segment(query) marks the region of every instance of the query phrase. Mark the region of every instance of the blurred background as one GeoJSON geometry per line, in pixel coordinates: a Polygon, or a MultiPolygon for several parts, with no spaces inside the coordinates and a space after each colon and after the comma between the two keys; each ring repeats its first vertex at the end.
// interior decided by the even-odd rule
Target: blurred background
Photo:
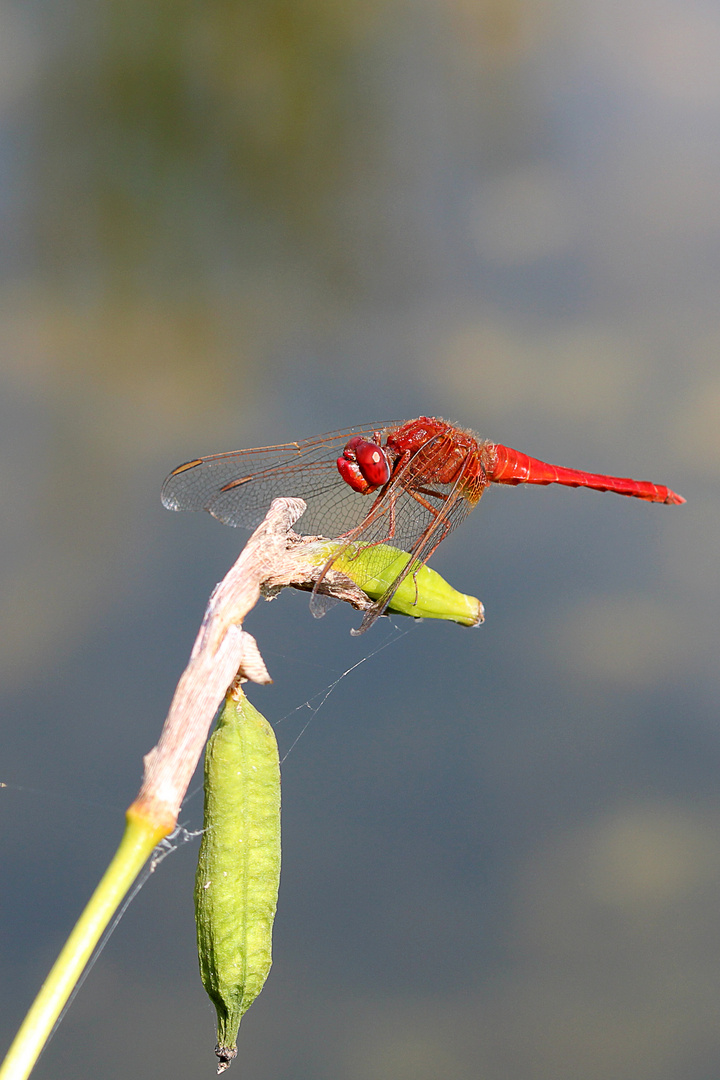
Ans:
{"type": "MultiPolygon", "coordinates": [[[[563,488],[493,489],[432,561],[455,586],[483,598],[488,620],[479,630],[394,618],[353,639],[358,614],[338,607],[317,622],[299,593],[260,606],[248,619],[275,681],[250,697],[276,726],[283,752],[284,859],[273,969],[265,991],[243,1022],[234,1075],[279,1080],[715,1080],[720,1073],[720,667],[717,660],[720,500],[720,7],[705,0],[207,0],[3,1],[0,10],[0,596],[0,815],[0,1033],[6,1046],[114,849],[210,593],[248,537],[203,516],[162,510],[159,489],[170,468],[199,454],[298,439],[339,427],[438,414],[547,461],[668,484],[689,499],[680,509],[563,488]],[[308,703],[361,659],[315,714],[308,703]]],[[[196,840],[165,861],[130,908],[34,1073],[39,1078],[214,1076],[214,1017],[198,978],[191,902],[196,840]]],[[[187,802],[183,824],[200,828],[201,796],[187,802]]]]}

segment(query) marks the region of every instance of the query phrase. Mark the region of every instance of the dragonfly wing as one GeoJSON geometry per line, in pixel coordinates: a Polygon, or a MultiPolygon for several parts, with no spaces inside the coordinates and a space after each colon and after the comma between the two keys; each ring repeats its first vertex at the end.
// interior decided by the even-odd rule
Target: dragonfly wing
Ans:
{"type": "Polygon", "coordinates": [[[357,433],[371,439],[376,427],[342,430],[302,442],[231,452],[196,459],[176,468],[167,478],[162,488],[162,503],[167,508],[177,510],[206,510],[224,524],[254,528],[264,517],[273,499],[277,497],[301,497],[309,506],[301,521],[302,532],[334,537],[355,527],[367,512],[367,498],[352,490],[339,476],[336,461],[348,439],[357,433]]]}

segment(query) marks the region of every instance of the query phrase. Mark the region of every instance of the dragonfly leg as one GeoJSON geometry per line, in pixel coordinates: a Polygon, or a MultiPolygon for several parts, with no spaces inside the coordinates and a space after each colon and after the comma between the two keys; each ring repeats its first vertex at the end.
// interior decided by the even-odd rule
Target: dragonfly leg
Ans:
{"type": "Polygon", "coordinates": [[[439,493],[426,489],[421,489],[416,488],[412,489],[406,489],[408,494],[425,509],[436,519],[440,516],[441,509],[434,506],[424,496],[423,492],[446,501],[448,497],[448,494],[439,493]]]}
{"type": "Polygon", "coordinates": [[[418,493],[436,498],[444,502],[449,498],[449,493],[440,492],[430,488],[416,487],[409,493],[413,495],[418,493]]]}

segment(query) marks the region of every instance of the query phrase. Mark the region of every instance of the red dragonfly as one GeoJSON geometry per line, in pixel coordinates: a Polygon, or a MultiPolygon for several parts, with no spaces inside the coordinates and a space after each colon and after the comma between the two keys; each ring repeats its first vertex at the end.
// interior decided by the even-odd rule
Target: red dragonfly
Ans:
{"type": "MultiPolygon", "coordinates": [[[[206,510],[226,525],[254,528],[262,520],[275,496],[300,497],[308,504],[301,521],[303,532],[340,540],[340,548],[328,565],[352,544],[366,548],[388,543],[411,553],[412,559],[365,616],[360,630],[365,630],[386,608],[402,579],[418,565],[426,562],[444,538],[473,510],[489,484],[556,484],[614,492],[656,503],[683,504],[685,500],[665,486],[553,466],[497,443],[479,440],[473,433],[436,418],[423,417],[403,423],[333,432],[300,442],[224,453],[195,459],[177,467],[167,478],[162,489],[163,506],[175,510],[206,510]]],[[[316,592],[310,604],[315,615],[323,614],[326,606],[316,592]]],[[[381,571],[382,565],[368,568],[368,577],[381,571]]]]}

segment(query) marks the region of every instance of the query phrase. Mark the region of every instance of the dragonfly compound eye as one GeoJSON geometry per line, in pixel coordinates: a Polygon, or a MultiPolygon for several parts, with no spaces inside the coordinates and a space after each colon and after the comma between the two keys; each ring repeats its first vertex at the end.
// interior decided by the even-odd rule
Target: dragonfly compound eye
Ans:
{"type": "Polygon", "coordinates": [[[383,486],[389,480],[391,471],[384,449],[376,443],[360,439],[355,446],[355,455],[357,463],[366,481],[373,487],[383,486]]]}
{"type": "Polygon", "coordinates": [[[369,493],[384,485],[390,477],[390,469],[385,450],[375,442],[366,440],[359,436],[355,436],[348,441],[341,457],[337,459],[337,467],[344,481],[354,490],[363,494],[369,493]]]}

